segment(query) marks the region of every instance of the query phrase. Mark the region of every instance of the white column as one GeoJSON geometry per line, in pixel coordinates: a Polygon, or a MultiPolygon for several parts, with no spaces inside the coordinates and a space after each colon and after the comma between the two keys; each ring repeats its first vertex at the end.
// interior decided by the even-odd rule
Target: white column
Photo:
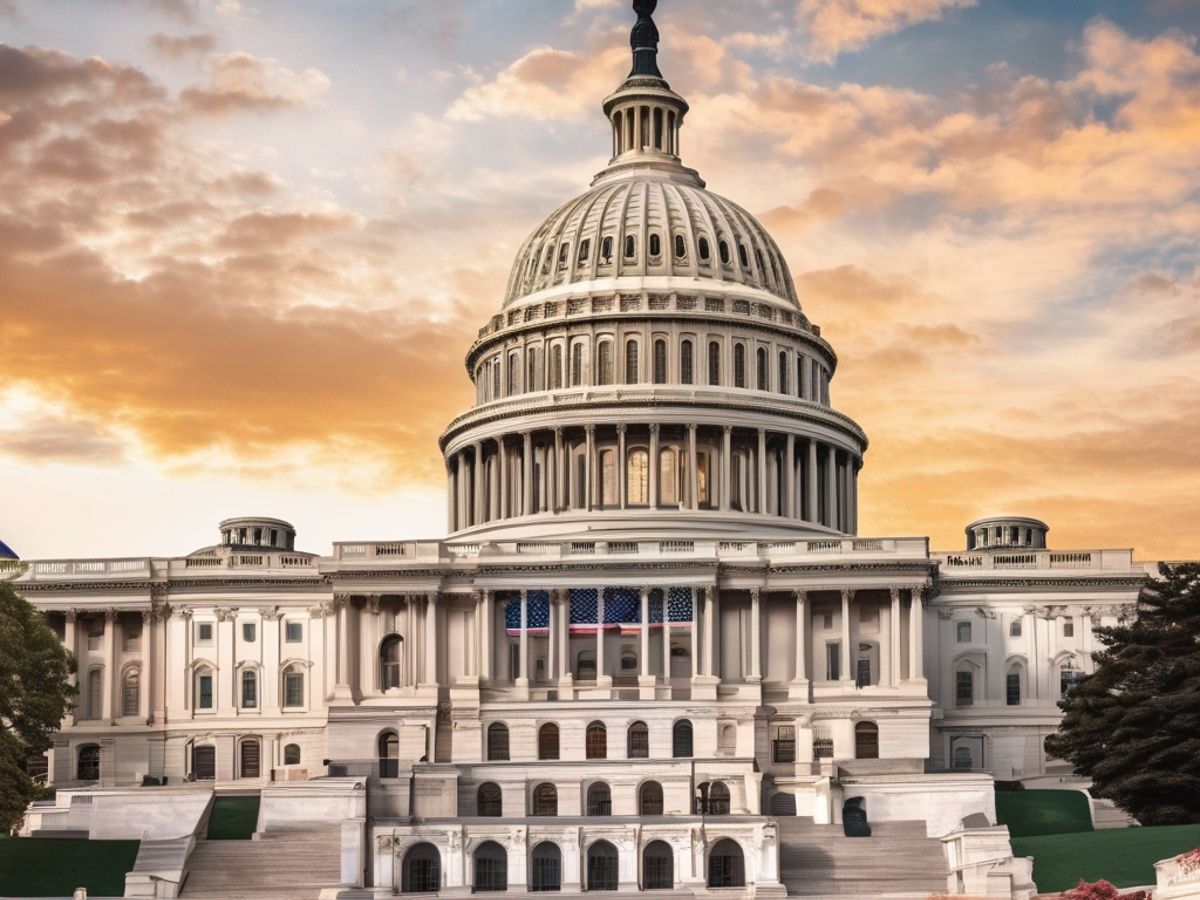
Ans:
{"type": "Polygon", "coordinates": [[[484,682],[492,682],[493,676],[492,654],[494,639],[492,620],[492,591],[481,591],[476,593],[481,618],[480,625],[481,636],[479,645],[480,653],[480,673],[484,682]]]}
{"type": "Polygon", "coordinates": [[[826,459],[827,463],[826,476],[828,523],[829,527],[835,531],[839,530],[838,503],[837,451],[833,445],[827,445],[826,450],[826,459]]]}
{"type": "Polygon", "coordinates": [[[923,668],[923,586],[911,589],[910,627],[909,674],[911,680],[921,680],[925,678],[923,668]]]}
{"type": "Polygon", "coordinates": [[[595,427],[588,424],[585,428],[586,439],[585,446],[585,480],[583,500],[583,508],[590,511],[596,506],[595,488],[595,427]]]}
{"type": "Polygon", "coordinates": [[[848,589],[843,589],[841,593],[841,631],[842,635],[840,651],[841,661],[841,681],[853,683],[856,679],[854,674],[850,671],[851,659],[850,642],[851,638],[850,619],[850,603],[854,596],[855,591],[848,589]]]}
{"type": "Polygon", "coordinates": [[[474,455],[474,463],[472,469],[471,489],[473,497],[473,525],[479,525],[485,521],[485,505],[483,451],[483,443],[477,440],[473,445],[474,455]]]}
{"type": "Polygon", "coordinates": [[[336,666],[337,678],[334,691],[335,697],[348,698],[351,694],[349,675],[349,630],[348,623],[350,599],[348,594],[335,595],[334,602],[336,613],[337,647],[337,662],[336,666]]]}
{"type": "Polygon", "coordinates": [[[511,514],[511,507],[509,495],[509,468],[506,443],[504,437],[502,436],[497,439],[498,443],[498,459],[500,499],[499,504],[499,517],[506,520],[511,514]]]}
{"type": "Polygon", "coordinates": [[[522,515],[528,516],[534,514],[533,503],[533,455],[532,432],[525,432],[523,436],[522,481],[522,515]]]}
{"type": "Polygon", "coordinates": [[[104,611],[103,653],[105,662],[101,717],[106,722],[111,722],[113,718],[113,697],[116,684],[120,676],[114,671],[116,667],[115,646],[115,629],[117,622],[117,612],[114,608],[104,611]]]}
{"type": "Polygon", "coordinates": [[[649,424],[649,453],[650,457],[649,468],[649,504],[651,509],[657,509],[659,505],[659,487],[658,483],[659,469],[659,424],[649,424]]]}
{"type": "Polygon", "coordinates": [[[785,506],[781,513],[789,519],[796,519],[795,453],[795,435],[789,432],[786,437],[785,463],[782,475],[784,479],[785,506]]]}
{"type": "Polygon", "coordinates": [[[520,621],[519,644],[519,661],[518,676],[515,683],[519,686],[526,686],[529,680],[528,675],[528,648],[529,644],[528,627],[528,590],[520,590],[520,621]]]}
{"type": "MultiPolygon", "coordinates": [[[[74,659],[79,660],[79,651],[77,634],[78,630],[77,626],[78,610],[70,609],[65,612],[64,646],[74,659]]],[[[68,674],[68,681],[73,686],[78,686],[78,675],[77,670],[68,674]]],[[[74,710],[67,710],[66,720],[68,726],[75,724],[74,710]]]]}
{"type": "Polygon", "coordinates": [[[901,614],[900,591],[899,587],[892,587],[890,591],[891,606],[890,611],[890,683],[892,687],[898,687],[902,680],[901,657],[902,643],[900,618],[901,614]]]}
{"type": "Polygon", "coordinates": [[[434,592],[427,593],[425,619],[425,684],[436,686],[438,682],[437,667],[438,662],[437,641],[437,602],[438,594],[434,592]]]}
{"type": "Polygon", "coordinates": [[[139,677],[139,717],[144,720],[151,718],[150,694],[152,679],[156,676],[154,664],[153,618],[151,610],[142,610],[141,658],[142,662],[139,677]]]}
{"type": "Polygon", "coordinates": [[[818,460],[817,445],[815,441],[810,439],[808,443],[808,449],[806,469],[806,477],[807,485],[805,503],[805,520],[811,523],[816,523],[820,521],[819,499],[818,460]]]}
{"type": "Polygon", "coordinates": [[[720,488],[721,508],[725,512],[731,509],[732,485],[732,455],[731,426],[725,426],[723,430],[722,459],[722,472],[720,488]]]}
{"type": "Polygon", "coordinates": [[[563,457],[563,434],[561,428],[555,428],[555,445],[554,449],[555,457],[555,485],[553,513],[565,508],[569,505],[569,498],[566,494],[565,482],[565,465],[563,457]]]}
{"type": "Polygon", "coordinates": [[[767,492],[766,430],[760,428],[758,432],[757,468],[757,497],[756,512],[760,514],[768,513],[767,492]]]}
{"type": "Polygon", "coordinates": [[[650,676],[649,661],[650,652],[649,641],[650,628],[649,601],[650,588],[642,587],[640,594],[640,614],[641,620],[640,643],[640,676],[644,678],[650,676]]]}
{"type": "Polygon", "coordinates": [[[604,587],[598,587],[596,647],[596,663],[597,685],[611,685],[611,677],[606,674],[605,667],[604,644],[605,634],[604,630],[605,610],[604,587]]]}
{"type": "MultiPolygon", "coordinates": [[[[561,672],[559,678],[560,683],[564,688],[569,687],[573,680],[573,676],[570,655],[569,638],[570,616],[570,594],[568,589],[561,589],[557,592],[560,611],[560,625],[558,637],[560,644],[560,650],[561,672]]],[[[568,695],[560,695],[560,699],[569,699],[568,695]]]]}
{"type": "Polygon", "coordinates": [[[698,491],[698,465],[697,442],[697,424],[689,424],[688,429],[689,473],[690,498],[689,508],[695,510],[699,508],[698,491]]]}
{"type": "MultiPolygon", "coordinates": [[[[700,607],[700,600],[696,588],[691,588],[692,611],[691,634],[691,674],[693,679],[700,674],[701,614],[700,607]]],[[[664,627],[667,631],[667,649],[663,652],[668,658],[667,673],[670,674],[669,657],[669,626],[667,613],[664,606],[664,627]]]]}
{"type": "Polygon", "coordinates": [[[798,590],[794,592],[796,608],[795,633],[795,670],[793,684],[807,684],[807,651],[808,647],[807,624],[808,611],[807,604],[807,591],[798,590]]]}
{"type": "Polygon", "coordinates": [[[456,494],[455,473],[453,465],[452,458],[446,460],[447,486],[447,526],[448,532],[452,533],[458,530],[456,511],[456,494]]]}
{"type": "Polygon", "coordinates": [[[762,678],[761,669],[761,606],[760,589],[753,587],[750,591],[751,605],[751,631],[750,666],[747,681],[753,683],[761,682],[762,678]]]}
{"type": "Polygon", "coordinates": [[[705,675],[713,677],[719,677],[715,670],[716,665],[715,654],[715,641],[719,599],[717,587],[705,588],[705,607],[704,611],[705,623],[705,648],[705,675]]]}
{"type": "MultiPolygon", "coordinates": [[[[670,662],[670,631],[668,609],[668,588],[663,588],[661,636],[662,644],[662,667],[664,683],[669,684],[671,671],[670,662]]],[[[692,676],[697,673],[696,663],[695,659],[696,655],[695,641],[693,638],[692,665],[692,676]]],[[[693,609],[695,608],[694,593],[693,589],[693,609]]],[[[693,621],[692,627],[695,634],[695,622],[693,621]]],[[[693,611],[693,620],[696,615],[693,611]]]]}
{"type": "Polygon", "coordinates": [[[847,509],[848,523],[847,532],[853,535],[858,535],[858,509],[857,488],[858,468],[857,461],[852,454],[847,472],[847,483],[848,505],[847,509]]]}
{"type": "Polygon", "coordinates": [[[626,461],[626,426],[618,423],[617,428],[618,443],[617,456],[619,503],[619,508],[623,510],[627,508],[628,487],[627,480],[628,475],[626,461]]]}

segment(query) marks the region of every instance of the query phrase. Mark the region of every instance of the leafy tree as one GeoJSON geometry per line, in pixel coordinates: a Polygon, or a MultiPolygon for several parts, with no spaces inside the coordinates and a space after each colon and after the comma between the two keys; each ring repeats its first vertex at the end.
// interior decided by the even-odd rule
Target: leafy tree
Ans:
{"type": "Polygon", "coordinates": [[[1200,564],[1159,565],[1160,578],[1148,582],[1139,596],[1136,619],[1095,631],[1105,650],[1094,655],[1096,672],[1082,679],[1058,705],[1065,713],[1057,733],[1046,738],[1046,751],[1073,764],[1078,772],[1093,779],[1093,795],[1110,799],[1145,825],[1183,824],[1200,818],[1200,564]]]}
{"type": "Polygon", "coordinates": [[[0,583],[0,738],[0,833],[11,833],[20,825],[27,805],[41,794],[41,789],[25,772],[25,760],[48,750],[77,689],[68,680],[75,664],[41,613],[21,597],[7,583],[0,583]]]}

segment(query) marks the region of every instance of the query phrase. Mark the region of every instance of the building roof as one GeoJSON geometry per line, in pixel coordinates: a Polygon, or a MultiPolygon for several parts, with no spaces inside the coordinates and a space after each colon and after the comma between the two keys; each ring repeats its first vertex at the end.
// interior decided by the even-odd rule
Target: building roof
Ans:
{"type": "Polygon", "coordinates": [[[0,541],[0,559],[19,559],[18,555],[6,544],[2,541],[0,541]]]}

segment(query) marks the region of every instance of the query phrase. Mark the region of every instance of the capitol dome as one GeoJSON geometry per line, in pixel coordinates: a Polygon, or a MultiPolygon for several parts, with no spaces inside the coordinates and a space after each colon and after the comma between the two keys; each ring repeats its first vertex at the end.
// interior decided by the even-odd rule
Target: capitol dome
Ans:
{"type": "Polygon", "coordinates": [[[0,541],[0,559],[15,560],[19,559],[16,553],[2,541],[0,541]]]}
{"type": "Polygon", "coordinates": [[[499,310],[480,330],[465,362],[476,389],[476,403],[448,426],[440,440],[447,466],[449,531],[462,542],[610,537],[615,541],[670,538],[761,539],[853,534],[857,531],[857,479],[868,440],[856,422],[833,408],[829,389],[838,363],[833,349],[802,311],[788,264],[777,244],[752,214],[708,189],[700,174],[682,163],[682,130],[689,106],[660,73],[653,2],[643,2],[632,36],[633,66],[629,76],[602,104],[611,128],[611,160],[583,194],[560,207],[533,231],[516,256],[499,310]]]}

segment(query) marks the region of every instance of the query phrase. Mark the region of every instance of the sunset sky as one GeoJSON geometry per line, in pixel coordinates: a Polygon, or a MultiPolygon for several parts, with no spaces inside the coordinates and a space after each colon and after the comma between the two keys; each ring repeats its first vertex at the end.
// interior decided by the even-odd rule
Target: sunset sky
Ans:
{"type": "MultiPolygon", "coordinates": [[[[445,528],[444,471],[435,438],[475,396],[462,361],[476,330],[499,306],[510,262],[527,233],[606,165],[610,139],[599,103],[628,73],[631,12],[626,0],[0,0],[0,538],[27,557],[181,555],[215,540],[218,519],[252,513],[294,521],[302,548],[325,554],[334,540],[440,537],[445,528]]],[[[1047,519],[1052,547],[1135,547],[1139,558],[1200,558],[1200,2],[1181,0],[661,0],[663,74],[692,103],[683,138],[684,162],[764,221],[788,256],[804,309],[840,354],[832,400],[871,436],[860,488],[860,532],[872,535],[930,535],[937,549],[961,549],[965,523],[984,514],[1015,513],[1047,519]]]]}

